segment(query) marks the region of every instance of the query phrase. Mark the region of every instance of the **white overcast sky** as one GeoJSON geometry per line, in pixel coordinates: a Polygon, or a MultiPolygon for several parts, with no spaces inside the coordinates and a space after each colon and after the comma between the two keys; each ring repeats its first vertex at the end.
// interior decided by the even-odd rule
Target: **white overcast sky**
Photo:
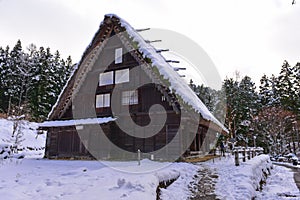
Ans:
{"type": "Polygon", "coordinates": [[[97,30],[105,14],[114,13],[126,20],[135,28],[162,28],[172,30],[183,34],[198,43],[208,54],[215,64],[222,78],[234,76],[234,71],[238,70],[243,75],[248,75],[257,82],[264,73],[268,75],[279,73],[281,65],[285,59],[293,65],[300,60],[300,0],[292,7],[292,0],[167,0],[0,0],[0,46],[14,45],[18,39],[21,39],[24,48],[33,43],[38,46],[50,47],[52,51],[59,50],[63,57],[71,55],[74,63],[79,61],[83,52],[97,30]]]}

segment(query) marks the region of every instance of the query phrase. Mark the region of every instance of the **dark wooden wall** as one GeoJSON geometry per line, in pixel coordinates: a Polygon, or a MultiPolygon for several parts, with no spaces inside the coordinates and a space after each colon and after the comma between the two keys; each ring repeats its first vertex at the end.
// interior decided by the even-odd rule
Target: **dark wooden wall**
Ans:
{"type": "Polygon", "coordinates": [[[46,143],[46,157],[51,158],[67,158],[74,157],[72,158],[81,157],[87,157],[91,158],[91,156],[87,150],[86,149],[79,136],[77,130],[76,132],[75,126],[68,126],[64,127],[55,127],[48,129],[48,135],[46,143]]]}

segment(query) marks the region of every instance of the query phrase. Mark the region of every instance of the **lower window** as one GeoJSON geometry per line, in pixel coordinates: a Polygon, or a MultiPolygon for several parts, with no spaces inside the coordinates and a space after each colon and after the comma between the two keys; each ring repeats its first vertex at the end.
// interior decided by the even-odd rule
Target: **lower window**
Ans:
{"type": "Polygon", "coordinates": [[[96,95],[96,108],[107,107],[111,106],[110,105],[110,94],[108,93],[106,94],[102,94],[96,95]]]}
{"type": "Polygon", "coordinates": [[[134,90],[132,91],[123,91],[122,94],[122,105],[131,105],[138,104],[138,90],[134,90]]]}

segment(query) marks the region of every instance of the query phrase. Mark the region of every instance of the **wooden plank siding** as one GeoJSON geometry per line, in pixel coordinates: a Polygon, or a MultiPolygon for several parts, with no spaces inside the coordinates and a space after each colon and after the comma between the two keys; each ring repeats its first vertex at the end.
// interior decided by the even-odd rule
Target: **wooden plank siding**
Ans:
{"type": "Polygon", "coordinates": [[[86,149],[79,136],[77,131],[74,126],[67,126],[65,127],[53,127],[48,130],[48,137],[46,143],[47,150],[46,151],[48,155],[46,155],[47,157],[52,158],[72,158],[84,156],[91,157],[89,153],[86,149]]]}

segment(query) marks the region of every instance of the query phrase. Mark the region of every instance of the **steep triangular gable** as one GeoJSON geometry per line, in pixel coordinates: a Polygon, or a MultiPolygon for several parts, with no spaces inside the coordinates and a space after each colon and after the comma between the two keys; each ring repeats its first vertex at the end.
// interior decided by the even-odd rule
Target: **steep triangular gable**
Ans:
{"type": "MultiPolygon", "coordinates": [[[[95,35],[92,41],[85,51],[81,60],[77,65],[75,70],[68,81],[58,99],[56,103],[53,107],[48,117],[51,120],[60,119],[71,106],[72,96],[77,89],[80,81],[83,80],[85,75],[89,70],[95,61],[100,51],[104,48],[108,38],[112,35],[116,34],[122,42],[124,46],[126,46],[127,50],[134,58],[144,70],[151,78],[154,83],[161,83],[161,85],[164,85],[158,77],[153,73],[152,68],[142,56],[140,52],[132,46],[132,42],[128,40],[128,34],[124,31],[126,31],[125,27],[121,26],[119,18],[110,15],[106,15],[104,20],[101,24],[99,29],[95,35]]],[[[158,90],[166,96],[167,101],[173,106],[174,110],[179,112],[176,103],[176,97],[172,95],[162,87],[158,86],[158,90]]]]}
{"type": "Polygon", "coordinates": [[[48,119],[55,120],[61,118],[66,111],[71,105],[72,99],[72,95],[76,86],[75,81],[80,81],[80,77],[84,75],[88,71],[88,67],[92,62],[101,45],[103,47],[105,42],[107,38],[109,38],[113,29],[113,25],[109,17],[105,17],[104,21],[100,25],[99,29],[94,36],[91,42],[88,46],[84,52],[82,57],[80,61],[76,66],[74,70],[58,98],[56,102],[48,116],[48,119]]]}
{"type": "Polygon", "coordinates": [[[98,31],[94,37],[91,43],[86,50],[74,73],[69,80],[61,94],[56,104],[49,115],[49,120],[57,119],[61,117],[71,105],[72,95],[80,84],[81,78],[84,79],[85,75],[101,50],[105,45],[106,39],[110,37],[112,31],[119,33],[127,33],[125,34],[118,34],[118,36],[127,48],[128,52],[135,58],[150,77],[154,83],[157,83],[165,86],[168,85],[168,89],[160,87],[158,89],[168,98],[167,100],[172,104],[174,109],[176,109],[176,100],[170,95],[170,91],[176,94],[177,98],[201,115],[203,119],[210,121],[225,130],[224,126],[211,114],[207,108],[190,88],[187,83],[184,82],[177,72],[176,73],[170,65],[161,54],[157,53],[155,48],[146,42],[127,22],[115,15],[106,15],[104,21],[102,22],[98,31]],[[137,43],[138,48],[133,47],[128,39],[132,40],[137,43]],[[76,75],[77,76],[76,83],[75,80],[76,75]]]}

